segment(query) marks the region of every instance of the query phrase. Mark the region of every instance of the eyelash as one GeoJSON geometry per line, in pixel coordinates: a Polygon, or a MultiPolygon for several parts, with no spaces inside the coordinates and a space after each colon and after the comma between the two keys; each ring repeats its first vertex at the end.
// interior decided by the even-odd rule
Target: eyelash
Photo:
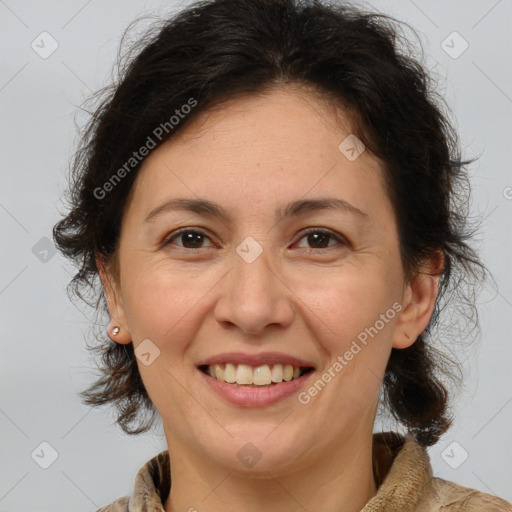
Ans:
{"type": "MultiPolygon", "coordinates": [[[[345,246],[349,245],[348,241],[340,235],[328,229],[316,228],[309,228],[302,233],[300,240],[308,235],[313,233],[326,235],[334,239],[338,242],[345,246]]],[[[161,248],[171,244],[173,240],[186,233],[192,233],[199,234],[207,238],[210,238],[205,232],[200,229],[183,228],[172,233],[162,241],[161,248]]],[[[315,251],[328,249],[334,246],[330,246],[325,248],[312,248],[308,250],[315,251]]],[[[197,251],[206,248],[200,247],[202,248],[193,249],[177,246],[183,249],[197,251]]]]}

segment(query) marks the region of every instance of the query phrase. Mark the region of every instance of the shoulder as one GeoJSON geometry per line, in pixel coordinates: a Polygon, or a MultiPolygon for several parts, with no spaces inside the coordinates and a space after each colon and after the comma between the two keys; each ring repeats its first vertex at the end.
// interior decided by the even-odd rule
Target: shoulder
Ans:
{"type": "Polygon", "coordinates": [[[99,509],[95,512],[119,512],[154,511],[164,512],[162,503],[162,499],[166,499],[170,491],[170,470],[169,455],[167,449],[152,458],[143,465],[137,473],[131,495],[119,498],[110,504],[99,509]]]}
{"type": "Polygon", "coordinates": [[[431,509],[431,512],[478,512],[483,511],[506,512],[512,512],[512,504],[498,497],[473,489],[461,486],[452,482],[439,478],[432,478],[432,485],[435,507],[431,509]]]}
{"type": "Polygon", "coordinates": [[[126,496],[116,500],[109,505],[103,507],[97,510],[97,512],[128,512],[129,510],[128,506],[129,498],[130,497],[126,496]]]}

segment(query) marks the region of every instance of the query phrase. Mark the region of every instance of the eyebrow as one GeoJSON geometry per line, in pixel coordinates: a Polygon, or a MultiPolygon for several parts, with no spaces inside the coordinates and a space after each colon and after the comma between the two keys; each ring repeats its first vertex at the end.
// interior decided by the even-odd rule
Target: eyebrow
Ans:
{"type": "MultiPolygon", "coordinates": [[[[276,211],[276,221],[280,221],[286,218],[291,218],[301,216],[306,214],[324,210],[339,210],[354,214],[363,217],[368,217],[368,214],[344,200],[337,198],[325,197],[327,198],[307,199],[299,200],[288,203],[284,208],[281,208],[276,211]]],[[[144,222],[150,222],[167,212],[179,210],[191,212],[201,215],[211,217],[216,217],[228,222],[232,219],[227,211],[217,203],[203,199],[175,198],[167,201],[153,209],[146,217],[144,222]]]]}

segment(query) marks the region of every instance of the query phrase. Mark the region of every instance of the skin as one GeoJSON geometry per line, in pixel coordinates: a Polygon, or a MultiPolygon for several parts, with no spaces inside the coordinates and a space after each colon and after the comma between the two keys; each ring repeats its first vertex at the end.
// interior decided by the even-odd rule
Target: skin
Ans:
{"type": "MultiPolygon", "coordinates": [[[[366,151],[350,162],[337,147],[351,133],[349,119],[327,102],[302,90],[288,86],[259,95],[234,100],[202,116],[148,156],[137,178],[123,220],[118,256],[120,273],[117,277],[98,261],[111,315],[110,329],[121,326],[115,342],[137,346],[147,338],[159,348],[160,354],[148,367],[137,360],[144,384],[162,419],[172,467],[172,489],[164,505],[166,512],[188,511],[215,512],[229,510],[293,512],[303,510],[358,512],[377,491],[372,471],[372,435],[381,383],[392,346],[401,350],[411,345],[428,324],[434,308],[440,278],[418,274],[407,280],[401,263],[395,214],[384,187],[382,163],[366,151]],[[229,403],[209,388],[195,366],[204,358],[229,351],[279,351],[313,362],[318,379],[364,330],[372,325],[397,302],[402,308],[308,405],[301,404],[295,395],[268,407],[242,408],[229,403]],[[178,197],[207,199],[220,204],[231,216],[230,222],[185,211],[171,211],[144,224],[147,213],[167,200],[178,197]],[[343,199],[367,214],[359,216],[343,210],[323,210],[276,222],[274,212],[292,200],[327,197],[343,199]],[[257,240],[264,252],[253,262],[248,264],[235,250],[248,235],[257,240]],[[236,453],[250,441],[263,456],[252,468],[244,467],[236,453]],[[182,235],[161,248],[160,242],[183,226],[206,234],[191,245],[182,235]],[[347,240],[325,237],[318,242],[302,233],[306,228],[328,229],[347,240]]],[[[431,259],[424,264],[430,271],[439,269],[431,259]]]]}

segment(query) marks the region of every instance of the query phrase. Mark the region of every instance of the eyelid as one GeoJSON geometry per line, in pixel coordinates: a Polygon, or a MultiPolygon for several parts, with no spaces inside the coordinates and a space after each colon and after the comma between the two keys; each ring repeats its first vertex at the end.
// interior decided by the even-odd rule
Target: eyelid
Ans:
{"type": "MultiPolygon", "coordinates": [[[[183,233],[187,232],[191,232],[198,233],[211,240],[211,238],[202,228],[188,227],[184,227],[178,229],[174,231],[164,238],[160,244],[162,248],[171,243],[171,239],[172,240],[178,237],[183,233]]],[[[199,249],[193,249],[197,251],[199,249]]],[[[180,247],[182,246],[177,246],[180,247]]]]}
{"type": "MultiPolygon", "coordinates": [[[[347,238],[340,234],[328,228],[318,227],[311,227],[303,230],[294,236],[296,237],[300,234],[299,241],[310,233],[323,233],[328,235],[334,239],[339,243],[349,246],[351,245],[347,238]]],[[[202,228],[188,227],[183,227],[174,231],[164,238],[161,244],[162,248],[171,243],[172,240],[178,237],[183,233],[188,232],[192,232],[200,234],[209,239],[213,242],[212,238],[202,228]]],[[[325,248],[309,248],[308,251],[324,251],[330,247],[325,248]]],[[[200,248],[198,249],[190,249],[190,251],[197,251],[205,248],[200,248]]]]}
{"type": "MultiPolygon", "coordinates": [[[[301,235],[299,239],[300,240],[310,233],[323,233],[328,235],[334,239],[338,242],[348,246],[351,245],[347,238],[340,234],[328,228],[318,227],[312,227],[304,230],[299,233],[301,235]]],[[[319,248],[317,249],[311,248],[310,251],[316,251],[314,250],[324,251],[328,248],[319,248]]]]}

